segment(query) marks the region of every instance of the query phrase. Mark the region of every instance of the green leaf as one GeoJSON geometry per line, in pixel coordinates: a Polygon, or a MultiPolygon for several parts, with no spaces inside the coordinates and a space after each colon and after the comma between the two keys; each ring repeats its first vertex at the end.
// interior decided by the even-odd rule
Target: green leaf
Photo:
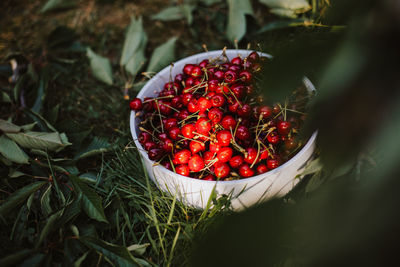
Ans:
{"type": "Polygon", "coordinates": [[[208,6],[218,3],[219,3],[222,1],[220,0],[201,0],[199,1],[208,6]]]}
{"type": "Polygon", "coordinates": [[[17,178],[22,176],[26,176],[27,174],[24,173],[14,169],[10,169],[8,176],[8,177],[13,178],[17,178]]]}
{"type": "Polygon", "coordinates": [[[35,246],[35,248],[39,248],[44,239],[48,236],[48,234],[55,230],[59,230],[53,225],[55,225],[58,219],[62,216],[64,209],[62,209],[52,215],[48,218],[45,225],[40,233],[39,239],[38,240],[35,246]]]}
{"type": "Polygon", "coordinates": [[[57,105],[53,107],[50,111],[47,116],[48,120],[51,124],[55,124],[58,118],[59,112],[60,104],[57,104],[57,105]]]}
{"type": "Polygon", "coordinates": [[[143,244],[134,244],[128,247],[127,248],[128,251],[133,252],[139,255],[143,255],[145,253],[146,249],[150,244],[151,243],[147,243],[143,244]]]}
{"type": "Polygon", "coordinates": [[[37,123],[38,122],[34,122],[34,123],[23,125],[20,127],[25,131],[30,131],[34,128],[37,123]]]}
{"type": "Polygon", "coordinates": [[[38,113],[28,109],[24,109],[24,112],[36,122],[38,123],[39,128],[43,131],[52,131],[57,132],[57,131],[54,126],[51,125],[43,116],[38,113]]]}
{"type": "Polygon", "coordinates": [[[31,110],[37,113],[41,113],[40,112],[42,108],[45,97],[45,92],[47,88],[48,84],[48,68],[44,68],[41,72],[38,90],[37,91],[37,96],[34,104],[31,110]]]}
{"type": "Polygon", "coordinates": [[[126,266],[139,266],[137,261],[129,252],[126,247],[116,245],[106,242],[102,240],[90,237],[80,237],[80,239],[85,245],[103,255],[107,258],[114,264],[121,267],[126,266]]]}
{"type": "Polygon", "coordinates": [[[19,266],[20,267],[37,267],[35,266],[41,267],[42,265],[43,260],[44,260],[46,255],[42,253],[37,253],[22,262],[19,266]]]}
{"type": "Polygon", "coordinates": [[[235,43],[235,40],[240,41],[243,37],[246,31],[246,20],[245,15],[254,15],[253,10],[251,4],[249,0],[228,0],[229,10],[228,16],[228,20],[226,32],[227,38],[233,43],[235,43]]]}
{"type": "Polygon", "coordinates": [[[94,76],[99,80],[109,85],[112,85],[113,83],[112,70],[110,62],[108,58],[103,57],[99,55],[94,52],[88,47],[87,50],[87,57],[89,58],[90,62],[91,69],[94,76]]]}
{"type": "Polygon", "coordinates": [[[142,39],[140,44],[139,46],[134,53],[130,58],[125,66],[125,69],[134,77],[136,76],[139,71],[143,66],[147,60],[145,56],[145,50],[147,43],[148,38],[146,33],[144,32],[142,35],[142,39]]]}
{"type": "Polygon", "coordinates": [[[41,208],[43,213],[46,217],[50,214],[52,213],[52,209],[50,203],[51,191],[52,187],[53,186],[49,185],[45,192],[43,194],[40,200],[41,204],[41,208]]]}
{"type": "Polygon", "coordinates": [[[3,131],[5,133],[18,133],[21,129],[22,128],[10,122],[6,121],[2,119],[0,119],[0,131],[3,131]]]}
{"type": "Polygon", "coordinates": [[[257,32],[257,34],[258,34],[270,31],[275,30],[286,28],[293,27],[303,26],[309,25],[310,22],[306,21],[302,19],[293,19],[289,20],[280,20],[271,22],[260,28],[257,32]]]}
{"type": "Polygon", "coordinates": [[[78,197],[69,204],[66,207],[63,213],[61,218],[57,222],[56,228],[60,228],[65,224],[72,220],[72,219],[76,217],[80,214],[81,210],[81,203],[82,197],[80,194],[78,197]]]}
{"type": "Polygon", "coordinates": [[[260,0],[260,2],[266,5],[270,8],[270,12],[279,16],[292,18],[296,18],[298,13],[299,14],[306,12],[312,8],[306,0],[260,0]]]}
{"type": "Polygon", "coordinates": [[[12,103],[12,101],[10,97],[7,93],[3,92],[1,92],[2,94],[1,101],[8,103],[12,103]]]}
{"type": "Polygon", "coordinates": [[[86,258],[89,253],[89,251],[86,252],[74,262],[74,267],[80,267],[83,262],[86,258]]]}
{"type": "Polygon", "coordinates": [[[76,5],[75,1],[67,0],[50,0],[46,2],[46,3],[42,8],[40,11],[40,13],[44,13],[52,11],[65,9],[73,7],[76,5]]]}
{"type": "Polygon", "coordinates": [[[179,6],[170,6],[172,7],[168,7],[162,10],[158,13],[151,16],[151,19],[156,20],[167,21],[174,20],[178,20],[184,18],[181,7],[179,6]]]}
{"type": "Polygon", "coordinates": [[[111,147],[111,146],[105,138],[95,137],[94,137],[91,143],[86,147],[77,152],[77,153],[74,158],[76,160],[103,153],[103,152],[107,152],[111,147]]]}
{"type": "Polygon", "coordinates": [[[8,137],[16,142],[21,146],[25,148],[34,149],[39,149],[53,151],[58,151],[62,150],[66,146],[70,145],[69,143],[65,143],[66,140],[61,140],[63,139],[58,132],[49,133],[39,132],[30,131],[30,132],[19,133],[15,134],[7,134],[8,137]]]}
{"type": "Polygon", "coordinates": [[[0,266],[4,267],[11,266],[16,266],[17,262],[18,263],[30,255],[31,255],[34,250],[30,249],[25,249],[12,254],[7,256],[1,259],[0,260],[0,266]]]}
{"type": "Polygon", "coordinates": [[[145,32],[144,31],[142,23],[142,19],[140,16],[137,21],[133,16],[130,23],[128,27],[125,38],[121,56],[120,61],[120,65],[122,66],[127,64],[128,62],[134,55],[140,46],[143,40],[145,32]]]}
{"type": "Polygon", "coordinates": [[[82,195],[82,204],[83,208],[87,215],[91,218],[99,221],[108,223],[107,219],[106,219],[102,205],[102,201],[100,197],[96,193],[93,189],[92,189],[78,177],[74,175],[70,175],[71,182],[72,182],[76,191],[82,195]]]}
{"type": "Polygon", "coordinates": [[[2,205],[0,205],[0,216],[4,216],[10,211],[19,205],[34,192],[35,192],[47,182],[43,181],[41,182],[36,182],[28,185],[16,191],[10,196],[8,197],[2,205]]]}
{"type": "Polygon", "coordinates": [[[152,55],[146,72],[156,72],[168,65],[171,64],[175,57],[174,53],[175,49],[175,45],[177,38],[178,37],[174,37],[170,39],[165,43],[157,47],[154,51],[152,55]]]}
{"type": "Polygon", "coordinates": [[[28,164],[29,162],[29,158],[23,150],[12,140],[1,134],[0,139],[0,153],[7,159],[13,162],[21,164],[28,164]]]}

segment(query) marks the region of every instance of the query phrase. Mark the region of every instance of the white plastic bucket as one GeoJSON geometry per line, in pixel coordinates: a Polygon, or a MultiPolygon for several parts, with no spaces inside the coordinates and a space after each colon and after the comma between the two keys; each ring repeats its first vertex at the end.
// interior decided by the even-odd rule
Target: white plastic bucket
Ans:
{"type": "MultiPolygon", "coordinates": [[[[217,196],[227,195],[231,195],[231,205],[234,210],[239,210],[275,197],[281,197],[287,194],[301,179],[299,176],[302,172],[307,162],[312,156],[315,148],[316,131],[304,146],[295,156],[285,163],[275,169],[259,175],[244,179],[228,181],[208,181],[182,176],[171,171],[149,159],[147,153],[138,141],[138,122],[141,120],[135,116],[135,112],[131,111],[130,126],[132,136],[142,158],[149,176],[161,190],[177,195],[178,199],[188,205],[204,209],[214,189],[217,196]]],[[[218,50],[197,54],[183,59],[176,62],[172,68],[168,66],[158,73],[150,80],[146,84],[138,94],[137,97],[142,99],[145,97],[155,97],[162,89],[164,85],[170,78],[182,72],[184,65],[190,63],[198,63],[205,59],[216,58],[222,54],[222,50],[218,50]]],[[[231,59],[239,55],[245,57],[253,51],[247,50],[226,50],[226,55],[231,59]]],[[[306,78],[304,78],[304,84],[310,91],[315,89],[311,82],[306,78]]],[[[264,56],[271,57],[271,54],[259,53],[264,56]]]]}

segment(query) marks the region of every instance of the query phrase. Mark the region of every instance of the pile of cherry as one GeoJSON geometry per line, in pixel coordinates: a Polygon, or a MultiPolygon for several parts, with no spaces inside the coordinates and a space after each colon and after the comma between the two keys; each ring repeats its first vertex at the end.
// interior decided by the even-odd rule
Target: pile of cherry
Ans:
{"type": "Polygon", "coordinates": [[[130,103],[131,110],[136,111],[136,116],[141,116],[139,141],[148,154],[150,159],[158,162],[167,168],[181,175],[206,180],[230,180],[250,177],[276,168],[292,157],[302,144],[297,138],[298,131],[305,118],[305,107],[308,97],[307,89],[300,85],[284,103],[267,103],[261,96],[257,83],[262,61],[268,60],[259,56],[257,52],[252,52],[246,58],[236,57],[230,60],[222,54],[218,59],[204,60],[197,64],[185,64],[182,73],[176,75],[173,81],[166,82],[163,89],[155,98],[133,99],[130,103]]]}

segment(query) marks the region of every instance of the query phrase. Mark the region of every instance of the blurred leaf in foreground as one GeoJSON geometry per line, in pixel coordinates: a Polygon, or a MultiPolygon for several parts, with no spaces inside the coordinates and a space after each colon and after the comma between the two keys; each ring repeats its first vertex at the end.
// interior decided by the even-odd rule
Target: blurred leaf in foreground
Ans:
{"type": "Polygon", "coordinates": [[[171,64],[175,57],[175,45],[177,38],[178,37],[173,37],[170,39],[165,43],[157,47],[154,51],[152,55],[148,66],[146,72],[157,72],[164,67],[169,65],[170,64],[171,64]]]}
{"type": "Polygon", "coordinates": [[[73,7],[76,5],[76,2],[72,0],[48,0],[45,5],[44,5],[40,11],[42,13],[50,12],[52,11],[61,10],[73,7]]]}
{"type": "Polygon", "coordinates": [[[246,32],[246,15],[254,15],[253,9],[249,0],[228,0],[229,9],[227,26],[226,33],[228,39],[233,43],[242,39],[246,32]]]}
{"type": "Polygon", "coordinates": [[[266,5],[270,8],[270,12],[279,16],[292,18],[296,18],[298,14],[304,13],[311,9],[311,7],[307,0],[258,0],[262,3],[266,5]]]}
{"type": "Polygon", "coordinates": [[[111,65],[109,59],[101,56],[95,53],[89,48],[87,48],[87,57],[89,58],[90,62],[91,69],[94,76],[99,80],[109,85],[113,84],[112,72],[111,65]]]}

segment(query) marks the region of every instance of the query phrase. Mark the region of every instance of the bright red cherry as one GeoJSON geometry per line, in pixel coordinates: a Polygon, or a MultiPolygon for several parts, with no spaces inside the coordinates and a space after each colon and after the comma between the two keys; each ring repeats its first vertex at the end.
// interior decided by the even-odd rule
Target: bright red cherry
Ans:
{"type": "Polygon", "coordinates": [[[227,115],[223,117],[221,121],[221,124],[224,128],[229,130],[230,129],[234,129],[236,125],[237,122],[236,121],[233,117],[234,116],[228,115],[227,115]]]}
{"type": "Polygon", "coordinates": [[[138,98],[135,98],[131,101],[130,101],[129,105],[131,110],[135,111],[139,111],[142,110],[143,107],[142,100],[138,98]]]}
{"type": "Polygon", "coordinates": [[[210,151],[207,151],[203,153],[203,157],[205,164],[210,164],[214,159],[214,155],[216,154],[210,151]]]}
{"type": "Polygon", "coordinates": [[[198,172],[202,170],[204,167],[205,166],[203,158],[197,154],[194,154],[190,159],[188,163],[189,169],[194,172],[198,172]]]}
{"type": "Polygon", "coordinates": [[[197,102],[197,107],[200,113],[204,113],[204,112],[212,107],[212,102],[208,99],[204,97],[200,97],[197,102]]]}
{"type": "Polygon", "coordinates": [[[191,140],[189,144],[189,147],[192,153],[192,154],[196,154],[201,151],[204,151],[205,150],[205,146],[204,142],[195,140],[191,140]]]}
{"type": "Polygon", "coordinates": [[[214,123],[219,123],[221,121],[223,114],[223,113],[220,109],[216,108],[211,108],[208,113],[208,117],[212,122],[212,123],[216,124],[214,123]]]}
{"type": "Polygon", "coordinates": [[[216,91],[216,90],[219,86],[219,81],[215,79],[211,79],[213,80],[209,80],[207,84],[208,84],[208,91],[212,92],[216,91]]]}
{"type": "Polygon", "coordinates": [[[247,178],[253,176],[254,176],[255,173],[253,169],[251,169],[249,165],[244,163],[245,164],[242,164],[239,168],[239,172],[240,176],[244,177],[242,178],[247,178]]]}
{"type": "Polygon", "coordinates": [[[231,147],[222,147],[218,153],[217,154],[218,162],[226,163],[227,162],[232,158],[233,152],[233,151],[231,147]]]}
{"type": "Polygon", "coordinates": [[[186,164],[182,164],[175,167],[176,174],[177,173],[181,175],[186,176],[188,177],[190,173],[190,170],[188,165],[186,164]]]}
{"type": "Polygon", "coordinates": [[[189,103],[188,102],[187,108],[190,113],[194,113],[198,111],[199,110],[198,107],[198,100],[194,98],[192,98],[189,103]]]}
{"type": "Polygon", "coordinates": [[[244,157],[244,161],[249,164],[252,164],[259,160],[260,159],[256,156],[258,156],[257,153],[258,155],[257,149],[253,148],[250,148],[252,147],[246,149],[246,156],[244,157]]]}
{"type": "Polygon", "coordinates": [[[187,124],[183,126],[181,130],[183,136],[187,138],[191,139],[193,138],[195,134],[194,135],[194,131],[196,131],[196,128],[194,124],[187,124]]]}
{"type": "Polygon", "coordinates": [[[233,156],[229,161],[230,166],[235,169],[239,168],[243,163],[244,161],[244,159],[242,155],[235,155],[237,156],[233,156]]]}
{"type": "Polygon", "coordinates": [[[237,65],[241,65],[242,63],[242,59],[240,57],[236,57],[232,59],[231,62],[232,64],[237,65]]]}
{"type": "Polygon", "coordinates": [[[278,160],[276,159],[268,159],[267,162],[267,166],[269,170],[271,170],[277,168],[280,164],[278,160]]]}
{"type": "Polygon", "coordinates": [[[286,135],[290,132],[291,128],[291,126],[290,122],[286,121],[282,121],[277,124],[278,133],[282,135],[286,135]]]}
{"type": "Polygon", "coordinates": [[[209,147],[209,151],[213,153],[218,153],[220,151],[221,147],[221,145],[219,143],[215,142],[210,142],[209,147]]]}
{"type": "Polygon", "coordinates": [[[185,73],[187,75],[191,75],[192,70],[194,66],[193,64],[186,64],[183,69],[183,73],[185,73]]]}
{"type": "Polygon", "coordinates": [[[257,174],[261,174],[267,172],[268,170],[267,166],[264,164],[259,164],[257,167],[257,174]]]}
{"type": "Polygon", "coordinates": [[[198,119],[195,125],[196,129],[197,132],[204,135],[208,135],[208,132],[211,130],[212,126],[209,120],[205,118],[202,118],[198,119]]]}
{"type": "Polygon", "coordinates": [[[203,74],[202,68],[199,66],[194,66],[191,71],[191,73],[190,73],[192,77],[201,77],[203,74]]]}
{"type": "Polygon", "coordinates": [[[259,156],[260,160],[266,159],[268,158],[270,154],[268,150],[269,149],[265,149],[261,151],[259,156]]]}
{"type": "Polygon", "coordinates": [[[184,93],[182,96],[182,101],[183,105],[187,106],[191,99],[193,98],[193,94],[191,93],[184,93]]]}
{"type": "Polygon", "coordinates": [[[267,137],[268,142],[274,145],[277,145],[275,144],[279,143],[280,139],[280,137],[275,131],[270,133],[269,133],[267,137]]]}
{"type": "Polygon", "coordinates": [[[230,172],[230,168],[228,164],[224,163],[217,163],[219,164],[215,164],[214,173],[217,178],[220,179],[224,178],[228,176],[230,172]]]}
{"type": "Polygon", "coordinates": [[[174,158],[173,160],[174,164],[184,164],[188,163],[191,156],[191,152],[190,151],[186,149],[183,149],[175,153],[174,158]]]}
{"type": "Polygon", "coordinates": [[[229,146],[232,139],[232,135],[230,131],[228,130],[220,130],[219,132],[218,130],[217,136],[218,144],[220,144],[222,146],[229,146]]]}

